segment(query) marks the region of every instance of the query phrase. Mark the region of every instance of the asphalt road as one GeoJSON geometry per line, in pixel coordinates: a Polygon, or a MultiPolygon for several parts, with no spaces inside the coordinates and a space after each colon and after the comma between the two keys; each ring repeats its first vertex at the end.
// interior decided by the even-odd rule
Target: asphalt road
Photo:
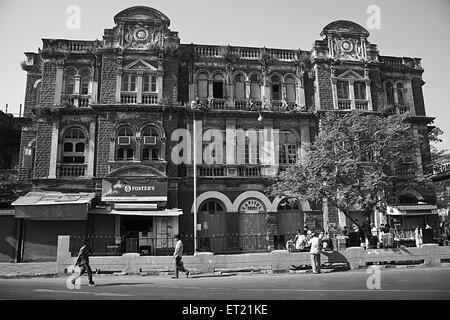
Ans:
{"type": "Polygon", "coordinates": [[[83,276],[80,289],[68,289],[66,277],[15,279],[0,279],[0,299],[51,300],[85,300],[106,299],[125,300],[129,299],[176,300],[300,300],[308,299],[369,300],[386,299],[390,300],[429,299],[450,299],[450,267],[426,268],[380,269],[380,273],[370,273],[366,270],[360,270],[315,274],[306,273],[268,274],[243,274],[223,276],[214,276],[194,275],[189,278],[172,279],[168,276],[130,276],[94,275],[95,287],[87,287],[87,277],[83,276]]]}

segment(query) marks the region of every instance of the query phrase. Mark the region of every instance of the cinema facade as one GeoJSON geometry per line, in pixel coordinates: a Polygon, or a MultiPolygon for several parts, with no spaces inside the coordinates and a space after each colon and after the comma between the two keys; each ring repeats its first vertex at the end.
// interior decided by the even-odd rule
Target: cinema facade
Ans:
{"type": "MultiPolygon", "coordinates": [[[[38,53],[28,52],[21,68],[27,72],[25,116],[30,121],[22,128],[20,178],[33,183],[33,190],[14,202],[16,223],[22,231],[16,254],[24,261],[55,259],[57,235],[69,235],[74,239],[89,236],[93,241],[94,254],[117,254],[128,252],[156,255],[172,252],[174,234],[182,234],[187,252],[192,255],[194,248],[194,169],[196,174],[197,250],[227,253],[266,251],[283,247],[286,240],[305,225],[319,229],[331,223],[346,225],[350,222],[333,207],[306,202],[290,203],[281,198],[269,198],[266,191],[271,179],[288,166],[304,159],[306,150],[318,132],[317,112],[363,110],[379,112],[389,108],[398,113],[410,112],[414,117],[414,130],[417,135],[426,131],[431,119],[426,116],[422,92],[422,69],[419,58],[380,56],[376,45],[369,42],[367,30],[351,21],[335,21],[325,27],[312,48],[294,50],[251,47],[181,44],[177,32],[169,29],[170,19],[158,10],[141,6],[125,9],[114,17],[115,27],[105,30],[102,40],[84,41],[64,39],[43,39],[42,49],[38,53]],[[261,154],[272,148],[269,157],[277,158],[276,163],[261,161],[261,154]],[[194,141],[198,165],[193,166],[194,141]],[[174,157],[189,159],[180,163],[173,161],[174,157]],[[188,138],[181,138],[180,129],[188,133],[188,138]]],[[[423,174],[423,164],[430,159],[428,141],[424,141],[414,164],[404,164],[398,175],[423,174]]],[[[419,190],[420,195],[429,203],[433,203],[433,194],[419,190]]]]}

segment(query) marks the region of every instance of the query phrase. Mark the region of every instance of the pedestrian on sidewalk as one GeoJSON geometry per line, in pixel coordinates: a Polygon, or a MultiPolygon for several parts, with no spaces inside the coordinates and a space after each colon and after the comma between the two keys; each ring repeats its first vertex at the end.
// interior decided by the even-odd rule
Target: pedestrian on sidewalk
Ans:
{"type": "Polygon", "coordinates": [[[316,274],[321,273],[320,266],[321,268],[321,263],[320,258],[322,243],[323,236],[323,232],[315,232],[313,236],[308,242],[309,243],[311,247],[310,251],[311,257],[311,264],[313,273],[316,274]]]}
{"type": "Polygon", "coordinates": [[[83,245],[80,249],[77,259],[75,263],[75,267],[80,267],[81,269],[79,275],[74,277],[75,278],[71,281],[74,286],[77,279],[87,272],[88,279],[89,283],[89,286],[95,286],[95,284],[93,280],[92,279],[92,270],[89,264],[89,242],[87,238],[83,240],[83,245]]]}
{"type": "Polygon", "coordinates": [[[183,244],[181,240],[179,235],[178,234],[173,237],[176,239],[175,251],[173,257],[175,260],[175,276],[171,278],[179,278],[179,271],[185,272],[186,273],[186,277],[189,277],[190,271],[184,268],[184,265],[182,260],[183,250],[183,244]]]}

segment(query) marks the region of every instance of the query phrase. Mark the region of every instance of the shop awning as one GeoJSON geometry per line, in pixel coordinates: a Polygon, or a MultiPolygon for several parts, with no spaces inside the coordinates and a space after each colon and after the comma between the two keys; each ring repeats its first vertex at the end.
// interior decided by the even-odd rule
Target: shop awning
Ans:
{"type": "Polygon", "coordinates": [[[15,214],[15,210],[13,209],[8,209],[0,208],[0,216],[14,216],[15,214]]]}
{"type": "Polygon", "coordinates": [[[387,214],[390,215],[394,215],[399,216],[401,215],[406,216],[429,215],[433,215],[438,214],[438,209],[436,205],[422,204],[415,204],[413,205],[405,205],[387,206],[387,214]]]}
{"type": "Polygon", "coordinates": [[[30,192],[24,196],[20,197],[11,204],[15,207],[15,217],[36,220],[82,220],[87,219],[87,213],[91,202],[95,196],[95,193],[71,193],[49,192],[30,192]]]}
{"type": "Polygon", "coordinates": [[[110,214],[121,215],[129,215],[150,216],[178,216],[183,214],[182,210],[181,209],[177,209],[155,210],[113,210],[115,209],[111,210],[110,214]]]}

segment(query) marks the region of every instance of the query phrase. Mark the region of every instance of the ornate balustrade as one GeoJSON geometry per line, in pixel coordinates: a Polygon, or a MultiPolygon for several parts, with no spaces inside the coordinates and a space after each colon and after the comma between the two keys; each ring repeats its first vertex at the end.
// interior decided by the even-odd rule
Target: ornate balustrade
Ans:
{"type": "Polygon", "coordinates": [[[355,109],[358,110],[368,110],[368,101],[364,100],[355,100],[355,109]]]}
{"type": "Polygon", "coordinates": [[[61,105],[65,106],[84,107],[89,107],[91,102],[91,96],[89,95],[78,95],[72,94],[70,95],[62,95],[61,100],[61,105]]]}
{"type": "Polygon", "coordinates": [[[349,100],[339,100],[338,103],[338,109],[341,110],[351,110],[351,101],[349,100]]]}
{"type": "Polygon", "coordinates": [[[86,172],[87,164],[66,164],[58,163],[57,166],[57,177],[84,177],[86,172]]]}
{"type": "Polygon", "coordinates": [[[158,98],[157,94],[144,94],[143,92],[142,97],[142,104],[145,104],[154,105],[158,104],[158,98]]]}
{"type": "Polygon", "coordinates": [[[124,104],[136,104],[137,102],[137,96],[136,92],[132,92],[126,93],[127,92],[122,92],[121,95],[121,103],[124,104]]]}
{"type": "Polygon", "coordinates": [[[43,39],[43,51],[58,51],[63,52],[84,53],[88,53],[96,50],[98,43],[97,41],[90,41],[72,40],[56,39],[58,40],[52,39],[43,39]]]}

